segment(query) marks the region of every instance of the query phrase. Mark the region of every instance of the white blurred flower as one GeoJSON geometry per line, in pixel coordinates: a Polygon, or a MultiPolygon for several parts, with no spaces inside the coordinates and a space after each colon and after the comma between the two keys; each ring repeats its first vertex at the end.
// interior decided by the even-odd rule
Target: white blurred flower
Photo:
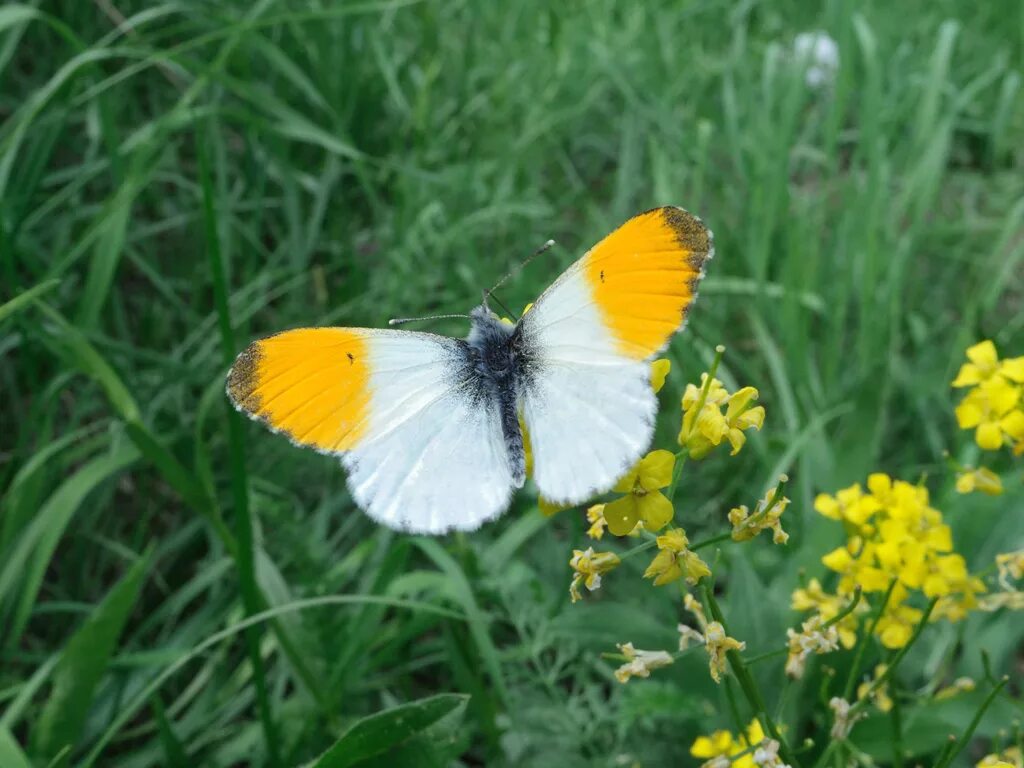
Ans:
{"type": "Polygon", "coordinates": [[[795,57],[798,61],[806,63],[805,81],[809,88],[816,89],[832,84],[839,66],[839,50],[836,41],[823,31],[801,32],[794,40],[793,49],[795,57]]]}

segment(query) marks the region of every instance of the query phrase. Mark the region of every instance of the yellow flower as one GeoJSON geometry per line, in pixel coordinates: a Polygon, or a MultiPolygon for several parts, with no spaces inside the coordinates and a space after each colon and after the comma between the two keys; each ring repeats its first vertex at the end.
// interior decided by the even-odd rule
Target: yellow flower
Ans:
{"type": "Polygon", "coordinates": [[[731,537],[735,541],[745,541],[753,538],[763,531],[769,529],[773,530],[773,543],[778,544],[785,544],[790,536],[781,528],[781,515],[790,503],[790,499],[783,497],[776,502],[776,489],[772,488],[767,493],[764,498],[758,501],[752,515],[745,505],[734,508],[728,513],[728,519],[732,527],[731,537]]]}
{"type": "MultiPolygon", "coordinates": [[[[794,610],[801,611],[816,610],[822,623],[828,623],[846,609],[848,603],[842,597],[825,592],[818,579],[812,578],[805,588],[799,588],[792,593],[791,606],[794,610]]],[[[845,648],[852,648],[857,641],[858,615],[869,610],[863,602],[859,602],[853,611],[842,618],[834,627],[838,632],[840,641],[845,648]]]]}
{"type": "Polygon", "coordinates": [[[923,615],[922,611],[902,603],[902,599],[897,600],[897,593],[899,585],[892,595],[884,613],[879,619],[876,629],[876,633],[884,647],[891,649],[899,649],[906,645],[923,615]]]}
{"type": "Polygon", "coordinates": [[[855,713],[851,712],[853,706],[847,701],[839,697],[833,697],[829,702],[829,707],[833,711],[834,719],[830,734],[833,739],[839,741],[845,741],[848,737],[853,726],[857,721],[865,716],[863,713],[855,713]]]}
{"type": "Polygon", "coordinates": [[[570,588],[570,594],[573,604],[582,598],[579,589],[580,584],[584,584],[589,591],[593,591],[599,588],[601,584],[601,575],[617,567],[620,563],[618,556],[611,552],[595,552],[592,547],[585,550],[574,550],[569,565],[573,568],[574,573],[570,588]]]}
{"type": "Polygon", "coordinates": [[[998,580],[1001,586],[1008,590],[1013,589],[1012,582],[1024,578],[1024,549],[1013,552],[998,554],[995,559],[998,572],[998,580]]]}
{"type": "Polygon", "coordinates": [[[1021,397],[1021,389],[1001,377],[992,377],[970,391],[954,410],[961,429],[975,429],[975,442],[984,450],[998,450],[1006,443],[1014,446],[1015,453],[1024,443],[1024,412],[1016,409],[1021,397]]]}
{"type": "MultiPolygon", "coordinates": [[[[890,711],[893,706],[893,702],[888,692],[888,683],[884,683],[875,689],[871,696],[873,703],[881,712],[886,713],[890,711]]],[[[874,677],[872,681],[866,681],[860,684],[857,691],[857,698],[862,699],[867,696],[872,686],[887,670],[887,665],[883,664],[878,664],[874,671],[874,677]]]]}
{"type": "Polygon", "coordinates": [[[736,768],[757,768],[751,748],[761,744],[765,739],[765,735],[759,720],[753,719],[744,732],[735,737],[731,732],[723,730],[716,731],[709,736],[700,736],[691,744],[690,753],[693,757],[706,759],[727,758],[745,753],[733,760],[725,762],[736,768]]]}
{"type": "Polygon", "coordinates": [[[607,523],[604,517],[605,504],[596,504],[588,508],[586,512],[586,518],[591,525],[586,534],[592,539],[599,540],[603,537],[604,529],[607,523]]]}
{"type": "Polygon", "coordinates": [[[684,599],[684,606],[694,614],[701,628],[701,632],[680,623],[677,628],[680,634],[679,647],[681,651],[687,649],[690,639],[704,644],[709,658],[709,669],[711,677],[718,684],[727,666],[727,652],[733,650],[745,650],[745,643],[728,636],[722,624],[717,621],[707,622],[703,609],[691,595],[687,594],[684,599]]]}
{"type": "Polygon", "coordinates": [[[970,677],[960,677],[953,681],[953,683],[937,691],[933,697],[937,700],[944,700],[952,698],[964,692],[970,692],[976,689],[976,684],[970,677]]]}
{"type": "Polygon", "coordinates": [[[1019,747],[1010,747],[999,753],[989,754],[976,764],[976,768],[1024,768],[1024,754],[1019,747]]]}
{"type": "Polygon", "coordinates": [[[994,342],[985,340],[967,349],[966,354],[970,362],[963,365],[951,386],[959,388],[973,386],[986,382],[998,373],[1011,381],[1020,383],[1024,382],[1024,357],[1009,359],[1000,362],[994,342]]]}
{"type": "Polygon", "coordinates": [[[839,633],[835,625],[825,626],[826,622],[819,613],[803,622],[801,632],[797,633],[792,629],[787,629],[788,647],[788,652],[785,671],[788,676],[794,679],[801,679],[804,673],[807,659],[810,654],[823,654],[838,650],[839,646],[839,633]]]}
{"type": "Polygon", "coordinates": [[[639,520],[643,520],[646,530],[658,531],[673,518],[672,503],[659,491],[671,484],[675,456],[667,450],[656,450],[649,453],[628,473],[617,483],[613,490],[627,495],[605,505],[604,516],[610,531],[617,536],[623,536],[631,532],[639,520]]]}
{"type": "Polygon", "coordinates": [[[956,491],[962,494],[970,493],[977,491],[990,495],[999,495],[1003,493],[1003,487],[999,476],[987,468],[982,467],[975,469],[966,468],[957,474],[956,481],[956,491]]]}
{"type": "Polygon", "coordinates": [[[844,521],[858,527],[867,523],[875,513],[883,508],[879,500],[870,494],[865,495],[859,483],[838,491],[834,497],[826,494],[820,494],[815,498],[814,509],[824,516],[832,519],[844,521]]]}
{"type": "Polygon", "coordinates": [[[651,385],[655,393],[658,393],[664,386],[667,376],[671,369],[671,361],[665,358],[661,358],[654,360],[651,364],[651,385]]]}
{"type": "Polygon", "coordinates": [[[985,596],[978,601],[978,607],[984,611],[991,612],[999,610],[1003,608],[1016,611],[1024,610],[1024,591],[1011,590],[993,593],[985,596]]]}
{"type": "MultiPolygon", "coordinates": [[[[952,535],[940,512],[930,506],[927,488],[893,479],[881,472],[868,477],[866,494],[859,484],[842,490],[833,497],[822,493],[816,500],[814,508],[826,517],[842,521],[848,536],[847,543],[824,555],[821,562],[840,576],[836,591],[839,596],[850,596],[858,587],[865,593],[886,591],[895,579],[896,584],[890,600],[876,627],[876,633],[887,648],[899,648],[905,645],[922,615],[921,611],[906,603],[911,590],[920,591],[922,598],[939,598],[929,620],[961,621],[970,611],[979,607],[978,595],[985,591],[984,582],[968,573],[966,560],[953,551],[952,535]]],[[[816,608],[826,598],[818,585],[817,595],[794,593],[794,607],[805,610],[816,608]]],[[[850,627],[840,626],[844,646],[850,627]]],[[[821,614],[826,620],[837,613],[821,614]]],[[[846,616],[842,624],[853,620],[846,616]]],[[[832,600],[831,610],[837,610],[832,600]]]]}
{"type": "Polygon", "coordinates": [[[702,376],[701,388],[689,383],[682,398],[683,419],[678,439],[679,444],[687,448],[691,459],[701,459],[726,439],[732,447],[731,455],[737,454],[745,443],[745,430],[762,428],[766,412],[762,406],[753,407],[752,403],[759,395],[754,387],[745,387],[731,395],[717,378],[709,380],[705,372],[702,376]],[[724,415],[721,409],[722,405],[727,407],[724,415]]]}
{"type": "Polygon", "coordinates": [[[619,644],[618,647],[628,660],[614,672],[615,676],[621,683],[626,683],[632,677],[641,677],[646,678],[650,676],[650,670],[670,665],[674,661],[672,656],[664,650],[650,651],[635,649],[634,645],[630,642],[625,644],[619,644]]]}
{"type": "Polygon", "coordinates": [[[663,535],[657,537],[656,541],[659,551],[643,574],[644,578],[653,578],[655,587],[673,582],[683,577],[692,585],[697,583],[701,578],[710,575],[710,569],[700,557],[688,549],[688,540],[683,529],[671,529],[663,535]]]}

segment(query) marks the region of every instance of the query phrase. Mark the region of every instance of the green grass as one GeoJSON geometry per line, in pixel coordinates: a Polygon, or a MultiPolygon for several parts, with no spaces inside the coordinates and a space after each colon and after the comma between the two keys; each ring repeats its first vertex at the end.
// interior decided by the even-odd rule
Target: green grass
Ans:
{"type": "MultiPolygon", "coordinates": [[[[696,735],[730,725],[725,695],[694,656],[638,685],[618,686],[602,653],[627,640],[647,649],[673,645],[678,607],[638,581],[642,564],[632,560],[585,603],[569,606],[567,560],[586,529],[578,512],[543,520],[526,492],[502,520],[472,534],[423,541],[378,528],[352,506],[338,465],[237,419],[223,396],[223,376],[235,350],[260,334],[310,324],[381,326],[390,317],[467,310],[507,270],[551,236],[559,243],[500,292],[506,305],[522,307],[577,255],[636,211],[673,202],[700,214],[715,231],[717,250],[687,332],[673,342],[658,444],[674,445],[680,393],[725,343],[724,381],[758,386],[769,420],[740,456],[687,464],[680,487],[681,517],[693,540],[721,532],[728,507],[756,500],[783,470],[791,476],[790,546],[783,554],[761,542],[711,553],[730,629],[755,655],[776,648],[794,621],[787,595],[839,534],[812,511],[813,498],[880,469],[913,481],[924,475],[973,570],[1024,540],[1020,463],[1000,458],[1009,492],[998,499],[955,496],[942,452],[978,462],[968,434],[956,431],[949,383],[968,343],[990,336],[1006,354],[1024,354],[1024,16],[1014,0],[797,3],[680,2],[669,8],[609,2],[115,2],[12,3],[0,9],[0,735],[0,765],[295,765],[317,758],[363,715],[444,693],[396,719],[419,723],[415,738],[468,765],[682,765],[696,735]],[[822,27],[840,43],[842,64],[832,89],[810,91],[790,53],[795,34],[822,27]]],[[[982,647],[996,675],[1020,665],[1021,621],[1001,613],[933,627],[903,665],[904,685],[982,672],[982,647]]],[[[943,708],[905,711],[907,749],[921,750],[921,736],[963,732],[984,695],[980,690],[943,708]]],[[[1001,695],[981,721],[960,766],[1021,714],[1020,705],[1001,695]]],[[[811,684],[777,701],[795,744],[811,732],[811,684]]],[[[887,719],[858,726],[887,762],[887,719]]],[[[397,727],[383,716],[347,733],[347,745],[397,727]]],[[[774,697],[779,681],[767,663],[753,670],[774,697]]],[[[443,321],[436,329],[463,336],[462,322],[443,321]]]]}

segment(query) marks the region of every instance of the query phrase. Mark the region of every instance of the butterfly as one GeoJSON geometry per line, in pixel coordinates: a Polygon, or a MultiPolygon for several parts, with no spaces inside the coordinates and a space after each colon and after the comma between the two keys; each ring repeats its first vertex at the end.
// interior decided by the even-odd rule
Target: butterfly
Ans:
{"type": "Polygon", "coordinates": [[[637,215],[603,239],[552,283],[514,325],[503,321],[484,303],[470,311],[470,332],[465,340],[422,332],[332,327],[292,329],[254,342],[237,357],[227,377],[227,394],[237,409],[299,444],[340,458],[353,499],[373,520],[406,532],[438,534],[451,530],[472,530],[502,514],[526,479],[525,423],[533,458],[533,479],[542,497],[565,506],[580,503],[611,488],[645,452],[653,436],[657,401],[650,382],[650,361],[684,325],[708,260],[714,255],[713,236],[699,218],[678,207],[659,207],[637,215]]]}

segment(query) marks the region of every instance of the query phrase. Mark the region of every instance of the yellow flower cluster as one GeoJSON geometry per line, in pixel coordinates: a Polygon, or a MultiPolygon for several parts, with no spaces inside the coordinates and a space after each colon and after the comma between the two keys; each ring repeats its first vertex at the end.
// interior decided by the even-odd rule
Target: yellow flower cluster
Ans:
{"type": "Polygon", "coordinates": [[[866,593],[884,592],[895,582],[885,611],[875,630],[884,646],[897,649],[905,645],[923,614],[907,602],[913,592],[918,591],[928,598],[940,598],[932,617],[958,621],[978,604],[977,595],[986,590],[983,581],[969,575],[964,558],[954,552],[951,533],[940,512],[929,506],[928,490],[876,472],[868,478],[866,494],[858,483],[832,495],[820,494],[815,501],[815,509],[826,517],[843,522],[848,538],[847,543],[824,556],[821,561],[839,576],[837,596],[850,597],[858,586],[866,593]]]}
{"type": "MultiPolygon", "coordinates": [[[[844,611],[850,600],[825,591],[817,578],[811,578],[806,587],[796,589],[792,594],[791,607],[799,612],[814,611],[820,619],[819,626],[831,622],[844,611]]],[[[856,644],[858,623],[858,615],[869,610],[863,603],[858,603],[852,612],[847,614],[832,626],[836,629],[840,641],[844,648],[851,648],[856,644]]]]}
{"type": "Polygon", "coordinates": [[[863,699],[869,695],[873,703],[881,712],[886,713],[892,709],[893,705],[893,701],[889,693],[887,681],[874,688],[875,683],[887,672],[888,665],[884,664],[880,664],[875,667],[873,680],[863,682],[858,686],[857,693],[858,699],[863,699]]]}
{"type": "Polygon", "coordinates": [[[626,659],[626,663],[619,667],[614,673],[617,680],[622,683],[626,683],[632,677],[650,677],[650,670],[671,665],[675,659],[667,652],[662,650],[654,651],[635,649],[633,643],[618,644],[619,649],[626,659]]]}
{"type": "Polygon", "coordinates": [[[799,679],[803,676],[806,666],[807,659],[812,653],[821,655],[837,650],[839,646],[839,634],[835,625],[828,625],[819,613],[802,623],[801,631],[797,632],[791,628],[787,630],[787,660],[785,666],[785,672],[790,678],[799,679]]]}
{"type": "Polygon", "coordinates": [[[758,396],[758,390],[748,386],[730,394],[717,378],[708,379],[708,374],[703,372],[700,387],[688,383],[682,398],[683,419],[678,439],[679,444],[687,449],[689,457],[693,459],[702,459],[716,446],[728,441],[732,448],[731,455],[737,454],[746,442],[744,431],[751,429],[761,430],[765,416],[765,408],[752,405],[758,396]]]}
{"type": "Polygon", "coordinates": [[[720,765],[730,765],[734,768],[759,768],[754,759],[753,748],[765,742],[765,734],[759,721],[754,718],[744,732],[736,736],[726,730],[715,731],[709,736],[698,737],[691,746],[690,755],[707,760],[703,765],[709,768],[720,765]]]}
{"type": "Polygon", "coordinates": [[[1024,454],[1024,361],[1024,357],[1000,360],[994,343],[988,339],[969,348],[966,353],[969,362],[964,364],[952,383],[953,387],[970,389],[956,408],[956,416],[961,429],[975,429],[975,441],[983,450],[998,450],[1005,445],[1011,446],[1015,455],[1024,454]]]}
{"type": "Polygon", "coordinates": [[[1000,752],[987,755],[980,761],[976,764],[976,768],[1024,768],[1024,754],[1019,747],[1011,747],[1000,752]]]}
{"type": "Polygon", "coordinates": [[[965,467],[957,473],[955,486],[958,493],[964,494],[971,493],[976,491],[990,495],[999,495],[1003,493],[1001,478],[989,469],[982,467],[975,469],[965,467]]]}
{"type": "Polygon", "coordinates": [[[1001,591],[985,596],[980,602],[981,609],[987,611],[994,611],[1004,608],[1011,610],[1024,610],[1024,592],[1014,583],[1024,578],[1024,550],[1019,550],[1014,552],[1004,553],[996,555],[997,579],[1001,591]]]}
{"type": "MultiPolygon", "coordinates": [[[[790,503],[789,499],[783,496],[776,499],[777,489],[773,488],[756,504],[752,514],[744,504],[732,509],[727,515],[732,528],[731,538],[737,542],[750,540],[763,531],[769,529],[773,531],[773,544],[785,544],[790,537],[781,527],[781,516],[790,503]]],[[[789,479],[783,474],[780,481],[785,482],[789,479]]]]}
{"type": "Polygon", "coordinates": [[[727,635],[722,624],[717,621],[708,622],[701,605],[692,595],[686,594],[684,598],[684,607],[695,615],[698,624],[701,628],[700,632],[684,624],[679,624],[677,628],[680,634],[679,651],[686,651],[691,640],[703,644],[709,657],[709,669],[711,677],[716,683],[720,683],[722,674],[726,671],[727,661],[726,654],[730,651],[740,651],[745,649],[745,643],[727,635]]]}
{"type": "Polygon", "coordinates": [[[711,574],[710,570],[705,562],[697,555],[688,549],[689,543],[685,533],[682,529],[671,529],[666,534],[657,537],[656,542],[659,551],[643,574],[644,578],[652,578],[655,587],[670,583],[684,577],[689,584],[694,585],[702,578],[711,574]]]}
{"type": "Polygon", "coordinates": [[[574,550],[569,564],[574,571],[573,577],[570,587],[570,596],[573,604],[582,598],[579,588],[582,583],[590,592],[599,588],[601,584],[601,575],[617,567],[620,563],[619,557],[611,552],[596,552],[589,547],[585,550],[574,550]]]}

